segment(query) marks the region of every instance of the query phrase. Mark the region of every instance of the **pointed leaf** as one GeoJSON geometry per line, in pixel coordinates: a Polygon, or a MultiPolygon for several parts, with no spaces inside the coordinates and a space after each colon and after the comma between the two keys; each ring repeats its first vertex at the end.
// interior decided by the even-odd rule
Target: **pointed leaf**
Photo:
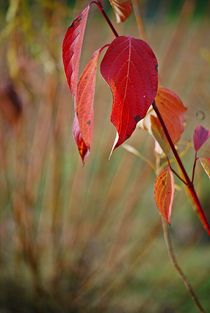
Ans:
{"type": "Polygon", "coordinates": [[[210,158],[204,157],[200,157],[199,160],[202,166],[209,178],[210,178],[210,158]]]}
{"type": "Polygon", "coordinates": [[[146,114],[149,107],[156,96],[158,79],[157,70],[157,61],[153,52],[147,43],[141,40],[136,39],[129,36],[120,36],[113,41],[107,51],[101,63],[101,71],[102,75],[109,85],[112,91],[113,97],[113,105],[112,109],[111,120],[117,130],[117,135],[116,142],[113,147],[113,150],[120,145],[131,136],[136,127],[136,125],[146,114]]]}
{"type": "Polygon", "coordinates": [[[96,71],[98,61],[100,53],[103,48],[102,48],[95,51],[91,59],[86,66],[83,72],[79,81],[78,86],[76,104],[76,110],[81,136],[88,150],[90,149],[93,133],[94,115],[93,104],[95,91],[96,71]]]}
{"type": "Polygon", "coordinates": [[[184,113],[186,112],[186,108],[183,104],[180,98],[172,91],[166,88],[160,87],[159,86],[158,90],[156,98],[155,97],[156,104],[159,110],[166,125],[168,131],[170,135],[173,142],[174,143],[178,142],[184,130],[184,113]]]}
{"type": "Polygon", "coordinates": [[[155,184],[154,195],[156,204],[159,210],[160,214],[164,217],[168,224],[169,223],[170,223],[171,216],[172,206],[174,195],[174,180],[172,172],[170,168],[171,167],[165,167],[161,172],[156,179],[155,184]]]}
{"type": "Polygon", "coordinates": [[[89,148],[84,141],[81,134],[78,119],[76,114],[75,114],[73,123],[72,132],[75,142],[78,148],[79,153],[82,159],[83,165],[85,161],[85,160],[89,153],[89,148]]]}
{"type": "Polygon", "coordinates": [[[116,18],[117,23],[124,22],[131,13],[132,9],[131,1],[129,0],[110,0],[110,3],[114,10],[116,18]]]}
{"type": "Polygon", "coordinates": [[[63,62],[66,76],[72,95],[75,97],[77,93],[77,87],[79,71],[79,65],[84,34],[86,26],[89,10],[90,6],[87,6],[81,13],[73,22],[66,32],[63,42],[62,50],[63,62]]]}
{"type": "Polygon", "coordinates": [[[195,151],[197,152],[208,139],[210,136],[210,130],[209,130],[205,128],[200,125],[198,126],[197,126],[194,132],[193,138],[194,146],[195,151]]]}

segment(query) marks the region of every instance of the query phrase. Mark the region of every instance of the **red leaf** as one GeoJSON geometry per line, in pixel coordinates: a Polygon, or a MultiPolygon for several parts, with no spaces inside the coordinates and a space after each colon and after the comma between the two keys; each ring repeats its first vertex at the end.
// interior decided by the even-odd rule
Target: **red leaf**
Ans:
{"type": "Polygon", "coordinates": [[[81,135],[78,119],[76,114],[75,113],[73,124],[72,130],[73,136],[78,148],[79,153],[82,159],[84,165],[85,160],[89,153],[89,148],[84,141],[81,135]]]}
{"type": "MultiPolygon", "coordinates": [[[[77,94],[79,70],[81,52],[87,20],[90,7],[88,5],[81,13],[73,22],[66,32],[63,42],[62,50],[63,62],[66,76],[69,86],[71,92],[74,98],[74,105],[76,111],[77,94]]],[[[87,146],[81,135],[80,127],[78,119],[75,113],[72,131],[73,135],[83,162],[83,163],[89,152],[89,146],[87,146]]]]}
{"type": "Polygon", "coordinates": [[[171,216],[172,206],[174,195],[174,180],[172,172],[170,168],[171,167],[165,167],[161,172],[156,179],[155,183],[155,187],[154,191],[155,201],[160,213],[165,219],[170,225],[170,220],[171,216]]]}
{"type": "Polygon", "coordinates": [[[81,13],[73,22],[66,32],[63,42],[62,50],[63,62],[67,80],[72,94],[75,97],[77,93],[77,87],[79,71],[79,65],[84,34],[86,26],[89,9],[88,5],[81,13]]]}
{"type": "Polygon", "coordinates": [[[81,136],[87,148],[89,151],[91,143],[93,132],[94,114],[93,105],[95,89],[96,71],[98,61],[100,53],[103,48],[102,48],[95,51],[91,59],[86,66],[82,74],[78,84],[76,104],[76,110],[80,131],[81,133],[80,138],[81,136]]]}
{"type": "Polygon", "coordinates": [[[186,109],[181,100],[174,92],[166,88],[160,87],[159,86],[158,90],[156,98],[155,97],[156,104],[159,110],[166,125],[168,131],[170,135],[173,142],[174,143],[176,143],[180,138],[184,130],[184,114],[186,111],[186,109]]]}
{"type": "Polygon", "coordinates": [[[156,96],[158,80],[157,69],[157,60],[152,50],[146,42],[127,36],[120,36],[113,41],[107,51],[101,63],[101,71],[102,75],[109,85],[112,91],[113,97],[113,105],[111,117],[112,122],[116,128],[118,133],[113,149],[122,144],[125,140],[129,138],[135,129],[136,125],[146,114],[149,107],[156,96]]]}
{"type": "Polygon", "coordinates": [[[199,157],[199,160],[202,166],[209,178],[210,178],[210,158],[204,157],[199,157]]]}
{"type": "Polygon", "coordinates": [[[197,126],[194,132],[193,140],[194,144],[194,148],[196,152],[197,152],[208,139],[210,136],[210,130],[209,130],[205,128],[200,125],[198,126],[197,126]]]}
{"type": "Polygon", "coordinates": [[[114,10],[117,22],[117,23],[124,22],[131,13],[132,9],[131,1],[129,0],[110,0],[110,3],[114,10]]]}

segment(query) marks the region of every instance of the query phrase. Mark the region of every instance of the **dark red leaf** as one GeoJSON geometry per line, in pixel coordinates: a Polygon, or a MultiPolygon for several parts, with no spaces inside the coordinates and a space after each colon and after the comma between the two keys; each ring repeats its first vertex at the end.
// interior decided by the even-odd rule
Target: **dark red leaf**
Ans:
{"type": "Polygon", "coordinates": [[[123,143],[127,139],[129,138],[135,129],[136,125],[146,114],[149,107],[153,101],[156,95],[158,82],[157,65],[157,61],[153,52],[147,43],[141,40],[136,39],[129,36],[120,36],[113,41],[107,51],[101,63],[101,71],[102,75],[109,85],[112,91],[113,97],[113,105],[111,117],[111,120],[117,130],[117,135],[116,142],[113,147],[114,149],[123,143]]]}
{"type": "Polygon", "coordinates": [[[117,23],[124,22],[131,13],[132,9],[131,1],[129,0],[109,0],[112,7],[113,7],[115,14],[117,22],[117,23]]]}
{"type": "Polygon", "coordinates": [[[96,71],[98,61],[100,53],[103,48],[102,48],[95,51],[91,59],[85,68],[82,74],[78,84],[76,103],[76,111],[80,130],[81,134],[80,136],[83,140],[88,150],[90,149],[93,134],[94,114],[93,105],[95,89],[96,71]]]}
{"type": "Polygon", "coordinates": [[[169,224],[170,222],[171,214],[174,195],[174,181],[173,174],[169,166],[165,168],[161,171],[161,172],[157,177],[155,183],[155,187],[154,191],[155,201],[160,213],[165,219],[169,224]]]}
{"type": "Polygon", "coordinates": [[[67,80],[72,94],[75,97],[77,93],[77,87],[79,71],[79,66],[82,46],[87,20],[88,15],[90,6],[87,6],[81,13],[73,22],[66,32],[63,42],[62,50],[63,62],[67,80]]]}
{"type": "Polygon", "coordinates": [[[200,125],[198,126],[197,126],[194,132],[193,140],[194,144],[194,148],[196,152],[197,152],[208,139],[210,136],[210,130],[209,130],[205,128],[200,125]]]}

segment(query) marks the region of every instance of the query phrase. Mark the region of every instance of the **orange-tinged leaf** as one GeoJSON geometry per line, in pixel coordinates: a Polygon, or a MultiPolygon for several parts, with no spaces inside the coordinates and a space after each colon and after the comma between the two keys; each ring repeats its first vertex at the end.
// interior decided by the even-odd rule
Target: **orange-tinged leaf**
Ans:
{"type": "Polygon", "coordinates": [[[206,157],[199,157],[199,160],[202,166],[209,178],[210,178],[210,158],[206,157]]]}
{"type": "Polygon", "coordinates": [[[151,131],[153,135],[162,149],[166,155],[168,155],[170,151],[170,146],[167,140],[161,125],[157,117],[156,117],[152,115],[150,116],[151,126],[151,131]]]}
{"type": "Polygon", "coordinates": [[[116,18],[117,23],[124,22],[131,13],[132,9],[131,1],[129,0],[110,0],[110,3],[114,10],[116,18]]]}
{"type": "Polygon", "coordinates": [[[165,168],[164,168],[157,177],[155,183],[154,195],[156,204],[158,209],[159,209],[160,214],[164,217],[168,224],[169,223],[170,223],[171,216],[172,206],[174,195],[174,181],[173,174],[169,166],[165,168]]]}
{"type": "Polygon", "coordinates": [[[168,131],[172,139],[173,143],[177,143],[180,138],[184,130],[184,121],[183,123],[184,115],[185,111],[186,113],[186,108],[183,104],[181,100],[175,93],[168,89],[167,88],[159,87],[158,90],[156,98],[155,97],[156,104],[159,110],[166,125],[168,131]]]}

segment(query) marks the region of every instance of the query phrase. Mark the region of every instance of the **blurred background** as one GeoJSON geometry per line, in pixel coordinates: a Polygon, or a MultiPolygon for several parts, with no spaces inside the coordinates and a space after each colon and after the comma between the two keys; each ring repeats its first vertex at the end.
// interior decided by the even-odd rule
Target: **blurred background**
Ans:
{"type": "MultiPolygon", "coordinates": [[[[114,152],[110,161],[108,157],[115,135],[115,131],[109,120],[112,100],[109,89],[98,73],[95,101],[95,128],[94,143],[89,157],[84,168],[70,133],[73,119],[73,105],[64,74],[61,56],[61,46],[66,29],[88,1],[52,0],[0,0],[0,312],[8,313],[13,312],[56,312],[157,313],[174,313],[197,312],[182,283],[171,265],[163,238],[160,218],[153,199],[156,159],[153,139],[145,131],[138,129],[127,144],[136,149],[134,154],[121,147],[114,152]]],[[[188,108],[186,115],[186,129],[178,146],[190,174],[193,162],[192,136],[195,125],[200,124],[208,128],[210,124],[210,0],[139,0],[139,9],[142,15],[148,40],[159,60],[159,69],[162,85],[176,91],[188,108]]],[[[170,230],[178,259],[208,313],[210,310],[210,240],[201,225],[180,183],[176,180],[177,186],[170,230]]],[[[113,40],[113,36],[97,9],[93,7],[88,22],[82,57],[81,69],[95,49],[113,40]]],[[[210,221],[210,184],[208,178],[198,165],[196,176],[196,187],[210,221]]],[[[133,13],[124,24],[117,25],[108,1],[104,1],[106,10],[120,34],[128,34],[139,37],[133,13]]],[[[210,156],[210,144],[200,151],[200,155],[210,156]]]]}

